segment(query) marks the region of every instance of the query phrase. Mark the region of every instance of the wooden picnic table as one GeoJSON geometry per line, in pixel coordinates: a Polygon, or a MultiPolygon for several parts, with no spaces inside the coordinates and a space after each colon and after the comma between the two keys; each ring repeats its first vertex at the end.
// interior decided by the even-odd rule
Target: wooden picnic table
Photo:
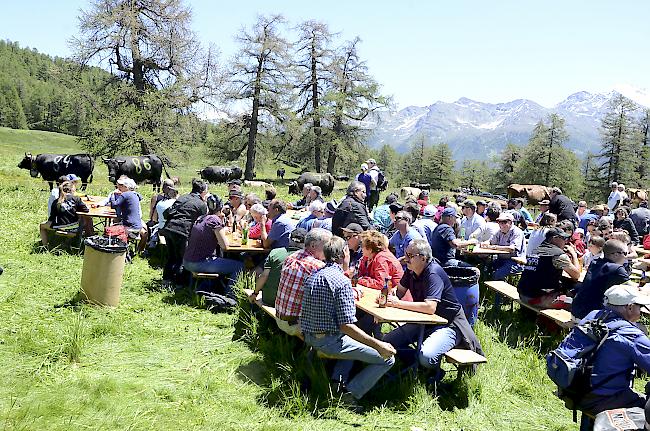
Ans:
{"type": "Polygon", "coordinates": [[[356,302],[356,307],[371,315],[379,322],[408,323],[437,325],[449,323],[447,320],[437,315],[433,315],[392,307],[380,308],[376,301],[380,294],[379,290],[369,288],[360,286],[363,292],[363,296],[356,302]]]}
{"type": "Polygon", "coordinates": [[[110,226],[115,218],[117,218],[116,211],[109,206],[92,207],[98,205],[99,202],[105,200],[105,197],[99,196],[81,195],[80,197],[82,201],[89,208],[88,212],[84,212],[78,211],[77,214],[81,216],[87,216],[87,217],[103,219],[105,226],[110,226]]]}
{"type": "Polygon", "coordinates": [[[271,249],[265,249],[262,244],[261,240],[249,239],[246,245],[241,245],[241,239],[233,239],[233,235],[231,231],[225,235],[228,243],[222,250],[224,252],[238,252],[261,253],[267,253],[271,251],[271,249]]]}
{"type": "Polygon", "coordinates": [[[641,256],[643,256],[647,254],[650,254],[650,250],[644,249],[642,245],[636,245],[632,247],[634,251],[641,256]]]}

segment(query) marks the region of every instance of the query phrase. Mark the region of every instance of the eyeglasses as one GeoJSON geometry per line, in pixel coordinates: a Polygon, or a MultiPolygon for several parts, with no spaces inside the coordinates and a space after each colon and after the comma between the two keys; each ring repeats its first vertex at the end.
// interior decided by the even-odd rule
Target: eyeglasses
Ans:
{"type": "Polygon", "coordinates": [[[500,220],[496,222],[499,224],[506,224],[510,223],[510,221],[506,220],[500,220]]]}
{"type": "Polygon", "coordinates": [[[344,235],[343,239],[348,240],[350,239],[358,236],[358,234],[353,234],[351,235],[344,235]]]}
{"type": "Polygon", "coordinates": [[[628,253],[625,251],[616,251],[611,253],[615,255],[616,254],[625,255],[628,253]]]}
{"type": "Polygon", "coordinates": [[[395,217],[395,221],[408,221],[408,218],[404,217],[395,217]]]}
{"type": "Polygon", "coordinates": [[[419,253],[412,254],[407,252],[405,252],[405,257],[409,259],[409,260],[412,259],[417,256],[423,256],[423,254],[419,253]]]}

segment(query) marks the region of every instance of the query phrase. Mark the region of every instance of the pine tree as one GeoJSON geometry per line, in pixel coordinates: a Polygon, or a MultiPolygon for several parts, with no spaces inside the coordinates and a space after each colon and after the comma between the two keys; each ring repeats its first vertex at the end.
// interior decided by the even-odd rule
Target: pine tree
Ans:
{"type": "Polygon", "coordinates": [[[610,103],[609,109],[602,121],[601,130],[602,141],[600,151],[598,155],[601,161],[599,168],[599,177],[601,181],[601,188],[604,192],[610,182],[615,181],[625,184],[630,187],[635,187],[639,184],[638,157],[640,148],[636,126],[633,116],[638,107],[634,102],[619,94],[610,103]]]}
{"type": "Polygon", "coordinates": [[[433,146],[429,152],[425,156],[425,177],[433,189],[442,190],[448,189],[454,182],[453,172],[455,163],[453,159],[452,152],[447,144],[442,143],[433,146]]]}
{"type": "Polygon", "coordinates": [[[492,170],[492,174],[489,179],[488,184],[491,191],[501,194],[505,194],[508,186],[514,182],[515,171],[522,156],[522,148],[512,143],[508,143],[499,155],[493,161],[493,163],[496,167],[492,170]]]}
{"type": "Polygon", "coordinates": [[[564,119],[556,114],[550,114],[545,122],[541,120],[536,124],[528,144],[524,149],[522,157],[515,171],[516,182],[527,184],[537,184],[549,186],[558,186],[562,188],[565,194],[575,196],[580,189],[581,184],[578,158],[563,146],[569,137],[564,128],[564,119]]]}
{"type": "Polygon", "coordinates": [[[642,188],[647,188],[650,184],[650,109],[645,109],[639,123],[639,132],[640,148],[637,171],[639,178],[639,183],[642,188]]]}

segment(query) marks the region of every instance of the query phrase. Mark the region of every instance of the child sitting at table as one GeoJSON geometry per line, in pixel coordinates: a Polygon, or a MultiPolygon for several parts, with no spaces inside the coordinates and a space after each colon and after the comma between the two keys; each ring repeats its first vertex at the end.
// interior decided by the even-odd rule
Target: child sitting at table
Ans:
{"type": "Polygon", "coordinates": [[[594,260],[598,259],[603,258],[603,249],[605,242],[605,238],[598,236],[592,236],[589,241],[587,250],[583,256],[582,261],[583,269],[587,270],[589,266],[594,260]]]}

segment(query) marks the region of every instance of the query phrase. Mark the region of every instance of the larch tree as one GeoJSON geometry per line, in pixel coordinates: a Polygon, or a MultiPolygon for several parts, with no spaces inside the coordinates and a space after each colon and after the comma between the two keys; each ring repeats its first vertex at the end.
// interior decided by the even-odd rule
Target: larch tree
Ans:
{"type": "Polygon", "coordinates": [[[247,103],[247,121],[242,125],[246,128],[247,138],[242,147],[233,151],[241,153],[246,149],[246,163],[244,177],[249,180],[254,179],[258,141],[258,132],[264,128],[268,129],[280,127],[282,122],[286,117],[286,110],[290,103],[289,94],[288,60],[291,44],[280,34],[280,27],[286,22],[281,15],[259,16],[256,22],[250,30],[244,29],[235,37],[240,47],[230,64],[228,73],[230,82],[226,95],[227,100],[247,103]]]}
{"type": "Polygon", "coordinates": [[[388,107],[391,102],[389,98],[380,94],[380,85],[369,75],[366,63],[360,59],[357,48],[361,41],[358,37],[346,43],[335,52],[331,66],[332,80],[332,86],[327,95],[327,101],[331,107],[328,116],[328,121],[331,125],[334,136],[329,145],[327,161],[327,172],[334,175],[337,158],[343,147],[353,149],[361,144],[365,129],[362,123],[372,113],[378,109],[388,107]]]}
{"type": "Polygon", "coordinates": [[[79,34],[70,40],[75,60],[83,66],[96,64],[110,70],[118,84],[111,87],[104,97],[103,115],[93,123],[81,142],[94,153],[111,154],[125,150],[138,151],[143,154],[157,152],[164,157],[165,150],[171,146],[187,143],[188,136],[193,136],[191,114],[196,104],[205,103],[212,105],[220,84],[220,77],[215,47],[202,48],[190,26],[192,17],[190,8],[180,0],[95,0],[79,15],[79,34]]]}
{"type": "Polygon", "coordinates": [[[619,94],[610,103],[609,109],[601,122],[601,147],[598,156],[601,161],[599,171],[603,190],[613,180],[633,187],[638,185],[639,175],[637,170],[639,150],[638,131],[633,115],[638,108],[634,102],[619,94]]]}
{"type": "Polygon", "coordinates": [[[637,172],[639,177],[639,182],[641,187],[646,188],[650,185],[650,109],[645,109],[639,121],[639,139],[640,149],[637,172]]]}
{"type": "Polygon", "coordinates": [[[297,59],[294,65],[297,70],[297,82],[296,87],[299,103],[297,111],[305,123],[307,133],[313,134],[314,163],[316,172],[320,172],[322,167],[322,156],[325,131],[322,126],[324,97],[332,80],[331,70],[332,56],[333,52],[330,46],[334,35],[330,32],[326,24],[310,20],[298,25],[299,39],[296,44],[296,53],[297,59]]]}

